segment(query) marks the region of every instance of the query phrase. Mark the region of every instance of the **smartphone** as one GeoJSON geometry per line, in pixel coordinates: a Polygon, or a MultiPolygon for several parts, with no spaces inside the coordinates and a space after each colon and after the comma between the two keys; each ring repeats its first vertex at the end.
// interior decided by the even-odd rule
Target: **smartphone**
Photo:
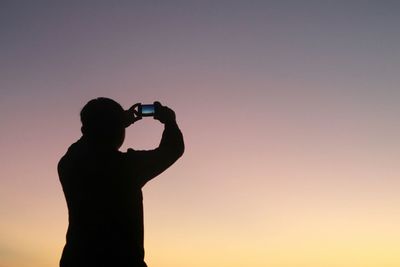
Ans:
{"type": "Polygon", "coordinates": [[[150,116],[154,116],[155,112],[155,108],[153,104],[141,104],[138,110],[141,115],[141,116],[146,117],[150,116]]]}

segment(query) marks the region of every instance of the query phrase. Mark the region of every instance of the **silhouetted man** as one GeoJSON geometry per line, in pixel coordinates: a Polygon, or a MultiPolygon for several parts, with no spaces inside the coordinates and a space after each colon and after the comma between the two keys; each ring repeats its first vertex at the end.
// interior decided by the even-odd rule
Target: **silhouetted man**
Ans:
{"type": "Polygon", "coordinates": [[[141,189],[148,181],[161,173],[173,164],[184,152],[183,136],[176,123],[174,111],[158,102],[154,102],[155,110],[154,118],[160,121],[165,126],[159,147],[153,150],[145,151],[137,151],[130,149],[126,152],[119,151],[125,137],[125,128],[139,120],[141,116],[136,109],[138,103],[126,111],[116,102],[107,98],[97,98],[88,102],[81,111],[82,131],[83,135],[78,141],[71,145],[58,164],[58,172],[67,203],[69,214],[69,225],[67,233],[66,242],[60,262],[60,267],[106,267],[145,267],[143,240],[143,216],[142,193],[141,189]]]}

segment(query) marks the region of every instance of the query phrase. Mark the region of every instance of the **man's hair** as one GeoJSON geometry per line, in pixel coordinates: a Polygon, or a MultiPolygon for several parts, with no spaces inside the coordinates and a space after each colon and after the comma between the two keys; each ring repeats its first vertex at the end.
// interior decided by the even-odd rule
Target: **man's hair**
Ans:
{"type": "Polygon", "coordinates": [[[80,116],[82,124],[82,133],[87,136],[94,137],[102,138],[106,138],[114,133],[115,131],[124,127],[125,114],[124,110],[120,104],[113,100],[108,98],[102,97],[90,100],[83,108],[80,113],[80,116]]]}

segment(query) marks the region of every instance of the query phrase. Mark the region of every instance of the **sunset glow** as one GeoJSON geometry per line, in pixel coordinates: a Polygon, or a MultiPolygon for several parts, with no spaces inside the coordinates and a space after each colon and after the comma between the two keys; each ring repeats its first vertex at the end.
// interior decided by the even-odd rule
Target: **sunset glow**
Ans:
{"type": "MultiPolygon", "coordinates": [[[[57,162],[71,144],[80,137],[79,111],[92,98],[103,96],[115,99],[126,109],[137,102],[150,103],[157,100],[174,109],[186,143],[186,153],[175,165],[144,187],[146,263],[151,267],[400,267],[400,87],[400,4],[395,1],[181,1],[24,1],[3,1],[0,5],[0,119],[2,127],[0,138],[0,267],[44,267],[57,266],[65,240],[68,217],[66,204],[56,170],[57,162]]],[[[158,146],[163,126],[149,117],[130,127],[123,148],[151,149],[158,146]]]]}

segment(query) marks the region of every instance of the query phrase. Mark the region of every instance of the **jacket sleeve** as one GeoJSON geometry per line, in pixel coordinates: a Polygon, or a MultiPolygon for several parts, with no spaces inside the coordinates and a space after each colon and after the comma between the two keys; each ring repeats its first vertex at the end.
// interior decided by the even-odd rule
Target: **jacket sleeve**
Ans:
{"type": "Polygon", "coordinates": [[[135,168],[134,172],[139,180],[140,186],[144,186],[148,181],[165,171],[167,169],[183,155],[184,151],[184,143],[183,136],[176,122],[165,123],[161,141],[157,149],[151,150],[136,151],[132,149],[128,149],[127,154],[128,160],[128,164],[132,164],[132,167],[135,168]]]}

